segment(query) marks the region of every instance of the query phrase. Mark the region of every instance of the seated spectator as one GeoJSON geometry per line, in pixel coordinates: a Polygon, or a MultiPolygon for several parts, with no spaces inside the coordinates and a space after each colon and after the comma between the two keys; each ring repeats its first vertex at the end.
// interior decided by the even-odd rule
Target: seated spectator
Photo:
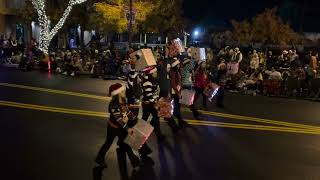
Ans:
{"type": "Polygon", "coordinates": [[[83,72],[82,63],[81,65],[80,57],[77,53],[73,58],[70,65],[71,65],[71,71],[72,71],[70,75],[73,76],[75,76],[75,73],[78,71],[83,72]]]}
{"type": "Polygon", "coordinates": [[[84,71],[90,72],[91,69],[93,65],[93,61],[92,63],[90,56],[86,55],[84,55],[83,60],[83,67],[84,71]]]}
{"type": "Polygon", "coordinates": [[[65,75],[69,75],[71,72],[72,71],[71,68],[70,63],[71,65],[72,54],[68,49],[65,54],[65,56],[63,62],[62,68],[64,76],[65,75]]]}
{"type": "Polygon", "coordinates": [[[272,80],[282,80],[282,76],[280,72],[278,71],[273,67],[271,71],[265,71],[265,73],[269,75],[269,79],[272,80]]]}
{"type": "Polygon", "coordinates": [[[249,79],[244,81],[244,86],[245,86],[247,90],[253,90],[257,92],[261,92],[261,87],[260,87],[263,81],[263,77],[261,72],[257,71],[255,72],[251,75],[249,79]]]}
{"type": "Polygon", "coordinates": [[[300,67],[296,69],[296,74],[299,80],[304,80],[306,77],[306,73],[302,67],[300,67]]]}

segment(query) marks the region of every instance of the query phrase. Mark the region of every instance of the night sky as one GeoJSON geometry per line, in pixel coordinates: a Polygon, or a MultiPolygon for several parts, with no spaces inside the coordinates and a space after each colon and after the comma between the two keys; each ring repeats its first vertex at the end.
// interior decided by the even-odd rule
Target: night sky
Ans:
{"type": "Polygon", "coordinates": [[[262,12],[265,8],[269,8],[278,7],[278,14],[287,22],[289,22],[296,31],[301,31],[299,30],[310,32],[320,32],[320,25],[319,21],[320,17],[320,0],[184,0],[184,15],[189,19],[198,24],[213,27],[222,28],[226,28],[230,27],[230,22],[232,19],[239,20],[250,18],[262,12]],[[301,17],[304,11],[304,18],[301,17]]]}

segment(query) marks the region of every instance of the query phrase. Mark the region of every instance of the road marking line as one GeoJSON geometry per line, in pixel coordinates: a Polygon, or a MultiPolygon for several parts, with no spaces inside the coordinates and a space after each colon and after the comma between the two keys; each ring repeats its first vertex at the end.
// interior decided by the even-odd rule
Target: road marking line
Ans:
{"type": "MultiPolygon", "coordinates": [[[[305,134],[316,135],[320,135],[320,132],[307,131],[299,129],[294,130],[283,128],[267,128],[253,127],[255,126],[249,127],[237,125],[227,125],[211,123],[211,124],[202,123],[198,123],[192,122],[188,124],[202,126],[208,126],[224,128],[242,129],[253,130],[269,131],[278,132],[298,133],[305,134]]],[[[270,127],[272,127],[271,125],[270,127]]]]}
{"type": "Polygon", "coordinates": [[[62,113],[78,115],[92,116],[99,117],[108,117],[108,113],[104,113],[92,111],[79,110],[63,108],[52,107],[39,105],[28,104],[5,101],[0,100],[0,105],[5,106],[15,107],[19,108],[28,109],[45,111],[62,113]]]}
{"type": "Polygon", "coordinates": [[[248,121],[263,123],[276,125],[280,125],[282,126],[298,128],[305,129],[320,130],[320,127],[316,126],[303,124],[286,122],[282,121],[278,121],[266,119],[260,118],[251,117],[236,115],[222,113],[205,111],[200,110],[198,111],[204,114],[218,117],[222,117],[234,119],[248,121]]]}
{"type": "MultiPolygon", "coordinates": [[[[311,125],[302,124],[296,123],[292,123],[281,121],[271,120],[267,119],[259,118],[244,116],[228,114],[215,112],[199,110],[199,112],[204,113],[202,114],[209,115],[219,117],[229,118],[239,120],[249,121],[262,123],[276,125],[282,125],[280,126],[299,128],[303,129],[320,130],[320,127],[311,125]]],[[[66,95],[81,97],[93,99],[103,100],[106,101],[110,101],[111,98],[109,97],[100,96],[82,93],[67,91],[51,89],[37,87],[29,86],[14,84],[4,83],[0,83],[0,86],[10,87],[17,88],[39,91],[50,93],[66,95]]],[[[190,112],[190,110],[186,108],[183,108],[183,112],[184,111],[190,112]]]]}
{"type": "MultiPolygon", "coordinates": [[[[304,129],[272,126],[255,125],[245,124],[228,123],[220,122],[213,122],[194,120],[187,120],[187,122],[193,125],[208,126],[231,128],[243,129],[272,131],[287,132],[298,133],[309,134],[320,135],[320,131],[304,129]]],[[[27,109],[52,112],[60,113],[77,115],[90,116],[106,118],[109,117],[109,113],[90,111],[81,110],[62,108],[45,106],[39,105],[20,103],[0,100],[0,106],[7,106],[11,107],[27,109]]]]}
{"type": "Polygon", "coordinates": [[[308,132],[319,133],[320,135],[320,131],[314,130],[304,129],[288,127],[271,126],[261,125],[246,124],[236,123],[232,123],[220,122],[210,121],[212,122],[205,121],[191,120],[187,120],[188,123],[198,123],[210,125],[211,124],[217,125],[230,126],[234,126],[234,125],[238,126],[251,128],[266,129],[275,129],[290,130],[296,131],[296,130],[308,132]]]}
{"type": "Polygon", "coordinates": [[[90,95],[92,94],[79,93],[75,92],[67,91],[52,89],[43,88],[37,87],[29,86],[14,84],[4,83],[0,83],[0,86],[10,87],[15,88],[26,89],[31,90],[44,92],[57,94],[66,95],[81,97],[93,99],[95,99],[107,101],[111,100],[111,98],[106,96],[90,95]]]}

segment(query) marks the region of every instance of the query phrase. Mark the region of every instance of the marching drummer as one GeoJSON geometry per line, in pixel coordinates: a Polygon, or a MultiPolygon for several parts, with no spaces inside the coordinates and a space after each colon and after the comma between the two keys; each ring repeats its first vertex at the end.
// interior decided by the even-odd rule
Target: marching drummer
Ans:
{"type": "Polygon", "coordinates": [[[143,95],[142,102],[143,115],[142,118],[143,120],[147,121],[150,115],[152,115],[151,125],[154,127],[154,131],[159,141],[160,141],[164,140],[164,136],[161,132],[160,129],[160,125],[158,113],[156,108],[155,107],[158,97],[157,92],[157,88],[158,86],[156,82],[157,72],[157,68],[155,67],[149,67],[144,70],[144,73],[141,78],[142,92],[142,97],[143,95]]]}
{"type": "Polygon", "coordinates": [[[110,86],[109,90],[109,94],[112,98],[112,99],[109,105],[109,109],[110,117],[107,126],[107,134],[106,141],[100,149],[96,158],[95,162],[101,166],[106,168],[105,157],[106,154],[110,148],[116,136],[120,137],[117,144],[120,147],[116,150],[126,152],[128,156],[133,167],[139,166],[140,161],[138,157],[134,154],[132,148],[128,144],[124,143],[124,140],[128,134],[133,134],[131,127],[133,127],[137,121],[137,117],[129,110],[128,105],[126,100],[125,87],[119,83],[117,83],[110,86]]]}

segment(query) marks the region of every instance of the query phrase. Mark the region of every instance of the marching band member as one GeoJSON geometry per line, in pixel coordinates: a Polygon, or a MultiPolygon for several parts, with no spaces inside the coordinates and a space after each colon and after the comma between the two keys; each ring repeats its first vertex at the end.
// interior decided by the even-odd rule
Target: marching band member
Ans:
{"type": "Polygon", "coordinates": [[[183,120],[180,109],[181,109],[180,99],[181,95],[182,85],[180,67],[180,61],[177,59],[175,57],[171,65],[170,75],[172,94],[172,98],[174,102],[174,113],[173,111],[174,116],[178,119],[178,123],[180,127],[180,128],[187,124],[187,122],[183,120]]]}
{"type": "Polygon", "coordinates": [[[128,144],[124,143],[124,140],[128,134],[132,134],[133,130],[129,127],[133,127],[136,121],[137,121],[137,117],[129,110],[128,105],[126,101],[125,91],[125,87],[118,83],[117,83],[110,86],[109,90],[109,94],[112,98],[112,99],[109,105],[109,110],[110,116],[107,127],[107,136],[105,142],[99,151],[95,161],[101,166],[106,167],[105,160],[105,156],[112,144],[116,136],[120,137],[119,138],[118,142],[119,150],[126,152],[128,156],[133,167],[137,167],[140,162],[139,158],[134,154],[132,148],[128,144]]]}
{"type": "Polygon", "coordinates": [[[142,89],[142,97],[143,95],[142,102],[143,115],[142,118],[143,120],[147,121],[150,115],[152,115],[151,125],[154,127],[154,131],[159,141],[161,141],[164,139],[164,135],[161,133],[160,128],[160,124],[157,110],[155,107],[158,97],[156,90],[157,91],[158,86],[156,82],[157,73],[157,69],[155,67],[153,68],[145,68],[144,73],[141,78],[142,82],[141,81],[142,89]]]}

